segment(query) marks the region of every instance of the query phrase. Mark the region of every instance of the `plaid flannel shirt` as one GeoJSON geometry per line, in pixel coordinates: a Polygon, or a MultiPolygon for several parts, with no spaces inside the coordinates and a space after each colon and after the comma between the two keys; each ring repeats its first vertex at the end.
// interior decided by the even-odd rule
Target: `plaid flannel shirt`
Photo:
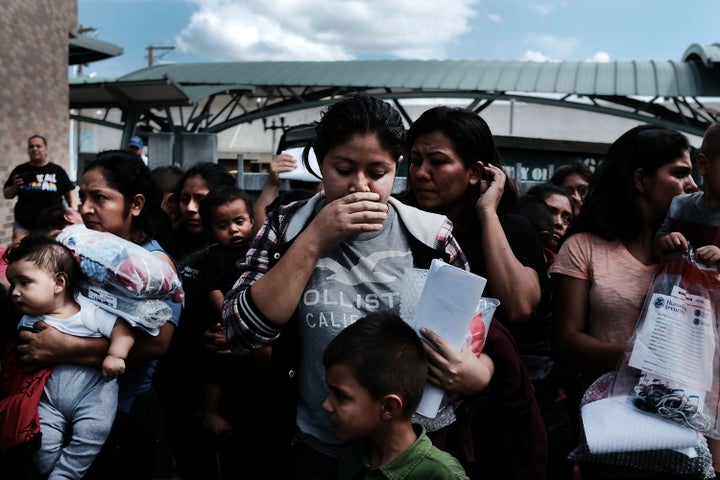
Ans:
{"type": "MultiPolygon", "coordinates": [[[[288,230],[291,220],[301,221],[304,226],[312,217],[315,208],[310,208],[325,200],[322,193],[306,201],[298,201],[282,207],[276,212],[269,213],[266,221],[251,244],[245,259],[239,266],[240,275],[233,288],[226,296],[223,311],[223,325],[229,345],[235,354],[247,354],[270,344],[278,338],[282,328],[270,322],[253,302],[250,292],[250,286],[264,275],[279,258],[282,246],[292,241],[299,232],[292,232],[288,238],[288,230]],[[301,210],[305,217],[299,219],[293,217],[301,210]],[[271,261],[270,254],[276,257],[271,261]]],[[[453,224],[445,217],[439,222],[437,216],[403,204],[392,197],[388,202],[398,213],[398,219],[405,225],[409,232],[427,230],[424,225],[424,221],[432,218],[433,222],[441,224],[431,235],[426,232],[424,236],[434,238],[416,238],[427,246],[447,255],[449,264],[466,270],[470,269],[466,258],[452,235],[453,224]]]]}

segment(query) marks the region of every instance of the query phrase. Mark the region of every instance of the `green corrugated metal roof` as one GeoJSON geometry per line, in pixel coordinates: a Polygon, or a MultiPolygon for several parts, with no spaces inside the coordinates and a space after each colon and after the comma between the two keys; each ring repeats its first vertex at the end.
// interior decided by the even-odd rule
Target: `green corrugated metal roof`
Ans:
{"type": "Polygon", "coordinates": [[[379,61],[363,61],[309,62],[228,62],[160,65],[136,71],[119,78],[121,82],[171,80],[180,85],[207,85],[304,86],[411,89],[456,90],[502,92],[516,91],[521,92],[575,94],[581,95],[658,96],[720,96],[720,82],[716,82],[718,69],[714,62],[710,68],[697,62],[613,62],[605,63],[583,62],[524,62],[383,60],[379,61]]]}
{"type": "MultiPolygon", "coordinates": [[[[203,132],[218,132],[241,123],[293,111],[323,106],[336,97],[363,90],[386,99],[452,97],[466,98],[478,109],[497,99],[512,99],[570,107],[644,121],[648,120],[699,135],[718,117],[698,101],[689,104],[693,97],[720,97],[720,43],[709,46],[692,45],[682,61],[578,62],[522,62],[438,60],[375,60],[312,62],[227,62],[159,65],[133,72],[111,81],[70,81],[70,108],[105,108],[118,107],[137,112],[143,109],[195,105],[216,94],[227,92],[239,94],[213,100],[223,114],[219,114],[201,126],[203,132]],[[658,104],[678,97],[684,108],[670,108],[674,103],[658,104]],[[266,99],[255,104],[253,97],[266,99]]],[[[197,121],[184,126],[197,132],[200,127],[197,121]]],[[[169,128],[160,117],[154,118],[161,128],[169,128]]]]}
{"type": "Polygon", "coordinates": [[[205,97],[216,94],[225,93],[232,91],[243,90],[252,91],[253,87],[247,85],[232,84],[228,85],[212,85],[192,86],[182,85],[182,90],[188,97],[190,103],[194,103],[205,97]]]}
{"type": "Polygon", "coordinates": [[[689,47],[688,48],[683,55],[683,61],[701,61],[705,66],[710,67],[715,63],[720,63],[720,44],[715,43],[713,44],[704,46],[698,44],[694,44],[689,47]]]}

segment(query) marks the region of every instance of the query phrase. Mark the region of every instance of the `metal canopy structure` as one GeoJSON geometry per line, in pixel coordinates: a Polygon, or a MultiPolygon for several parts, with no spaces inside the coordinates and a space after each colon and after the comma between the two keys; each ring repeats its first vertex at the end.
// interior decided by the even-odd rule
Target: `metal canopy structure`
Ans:
{"type": "Polygon", "coordinates": [[[497,100],[510,100],[578,109],[668,126],[691,134],[702,135],[709,124],[720,119],[719,112],[706,107],[703,102],[707,97],[720,97],[720,44],[705,46],[694,44],[687,49],[682,61],[614,62],[601,63],[589,62],[413,61],[409,60],[313,62],[228,62],[160,65],[136,71],[114,80],[70,80],[70,108],[119,109],[123,112],[124,124],[114,124],[104,119],[72,115],[74,119],[124,129],[123,142],[132,135],[138,123],[155,132],[191,132],[216,133],[240,124],[293,111],[319,107],[352,93],[366,93],[393,102],[409,123],[413,121],[402,106],[402,99],[419,98],[442,98],[467,99],[467,108],[480,112],[497,100]]]}
{"type": "Polygon", "coordinates": [[[83,36],[72,36],[69,40],[69,65],[81,65],[121,55],[124,49],[114,44],[92,38],[83,36]]]}

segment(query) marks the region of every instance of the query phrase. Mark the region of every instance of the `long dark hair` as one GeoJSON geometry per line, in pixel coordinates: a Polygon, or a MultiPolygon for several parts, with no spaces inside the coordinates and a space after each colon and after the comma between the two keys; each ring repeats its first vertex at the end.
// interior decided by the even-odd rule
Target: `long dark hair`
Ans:
{"type": "Polygon", "coordinates": [[[151,176],[151,172],[140,156],[134,153],[123,150],[107,150],[99,153],[97,157],[85,166],[82,175],[94,169],[100,169],[108,185],[122,194],[124,199],[124,206],[123,215],[128,216],[134,196],[141,194],[145,197],[144,206],[139,215],[132,220],[132,227],[131,238],[133,242],[140,243],[154,238],[157,222],[160,212],[161,195],[151,176]]]}
{"type": "MultiPolygon", "coordinates": [[[[466,168],[470,168],[478,161],[503,169],[501,156],[497,148],[490,128],[486,121],[472,111],[458,107],[438,106],[425,111],[411,126],[407,134],[406,144],[409,151],[415,142],[422,135],[439,132],[449,139],[455,152],[462,160],[466,168]]],[[[502,198],[498,207],[498,212],[504,212],[511,208],[516,202],[518,197],[518,190],[511,177],[507,175],[502,198]]],[[[463,215],[474,214],[474,206],[480,194],[480,181],[475,185],[467,187],[466,194],[466,204],[463,215]]],[[[411,182],[408,181],[403,199],[414,203],[411,182]]]]}
{"type": "MultiPolygon", "coordinates": [[[[634,184],[634,175],[637,169],[641,169],[649,176],[654,176],[659,168],[676,160],[690,149],[689,141],[685,135],[673,129],[652,125],[643,125],[632,128],[622,135],[611,145],[605,158],[596,170],[589,184],[589,189],[580,213],[574,220],[565,238],[575,233],[584,232],[593,233],[609,241],[635,239],[643,233],[646,224],[638,200],[640,194],[634,184]]],[[[662,218],[652,220],[658,222],[658,228],[662,218]]]]}
{"type": "MultiPolygon", "coordinates": [[[[396,161],[400,158],[404,151],[404,127],[399,112],[388,103],[368,95],[351,95],[331,104],[323,113],[319,122],[315,123],[315,137],[312,146],[319,164],[322,164],[325,155],[333,148],[348,142],[354,135],[375,135],[384,150],[392,154],[396,161]]],[[[307,159],[307,148],[303,156],[303,161],[307,169],[312,172],[311,168],[307,159]]]]}

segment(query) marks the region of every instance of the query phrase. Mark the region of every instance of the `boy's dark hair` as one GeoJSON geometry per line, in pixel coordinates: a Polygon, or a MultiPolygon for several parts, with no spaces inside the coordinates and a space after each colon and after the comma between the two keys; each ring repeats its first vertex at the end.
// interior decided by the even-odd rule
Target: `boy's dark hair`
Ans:
{"type": "Polygon", "coordinates": [[[64,273],[67,278],[67,286],[66,293],[71,299],[77,291],[80,283],[84,276],[71,250],[59,242],[46,236],[37,234],[30,234],[22,239],[17,245],[6,250],[2,256],[8,265],[20,261],[26,261],[34,264],[41,269],[53,273],[64,273]]]}
{"type": "Polygon", "coordinates": [[[237,200],[241,200],[245,203],[246,209],[250,219],[254,221],[253,204],[252,200],[248,193],[240,189],[236,186],[228,186],[226,185],[210,191],[201,201],[199,207],[199,214],[204,228],[207,232],[211,232],[212,216],[211,214],[213,209],[219,206],[227,204],[237,200]]]}
{"type": "Polygon", "coordinates": [[[410,418],[419,405],[427,379],[428,362],[422,341],[414,330],[397,315],[387,312],[373,312],[361,318],[340,332],[328,345],[323,355],[323,363],[326,369],[334,365],[344,365],[352,372],[360,385],[367,389],[373,398],[378,399],[388,394],[395,393],[404,399],[403,415],[410,418]]]}

